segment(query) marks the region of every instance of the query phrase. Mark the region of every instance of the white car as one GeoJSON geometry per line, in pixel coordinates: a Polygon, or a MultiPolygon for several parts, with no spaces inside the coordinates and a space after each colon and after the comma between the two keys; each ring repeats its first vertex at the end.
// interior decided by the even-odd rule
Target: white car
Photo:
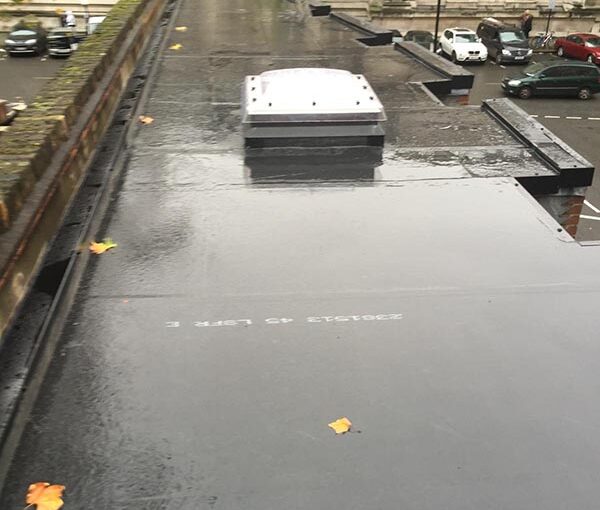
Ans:
{"type": "Polygon", "coordinates": [[[451,28],[445,30],[440,38],[440,51],[451,58],[453,62],[476,62],[483,63],[487,60],[488,52],[486,46],[482,44],[479,38],[475,32],[469,29],[463,28],[451,28]]]}

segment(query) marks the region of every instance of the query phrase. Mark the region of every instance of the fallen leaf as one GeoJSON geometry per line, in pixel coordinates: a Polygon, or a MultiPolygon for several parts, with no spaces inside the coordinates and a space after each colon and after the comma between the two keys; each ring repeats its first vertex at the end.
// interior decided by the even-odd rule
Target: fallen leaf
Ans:
{"type": "Polygon", "coordinates": [[[139,121],[144,124],[146,125],[150,124],[154,122],[154,118],[149,116],[141,115],[139,117],[139,121]]]}
{"type": "Polygon", "coordinates": [[[179,26],[175,27],[175,30],[179,32],[183,32],[187,31],[188,27],[186,26],[179,26]]]}
{"type": "Polygon", "coordinates": [[[327,425],[334,430],[336,434],[343,434],[349,431],[352,425],[351,421],[347,417],[343,417],[327,425]]]}
{"type": "Polygon", "coordinates": [[[103,241],[98,243],[99,242],[91,241],[89,248],[91,252],[97,254],[101,254],[109,250],[118,246],[117,244],[113,242],[111,238],[107,238],[103,241]]]}
{"type": "Polygon", "coordinates": [[[182,48],[183,46],[182,44],[176,43],[169,47],[170,50],[178,50],[182,48]]]}
{"type": "Polygon", "coordinates": [[[51,485],[46,482],[40,482],[29,485],[26,501],[29,507],[36,504],[36,510],[59,510],[63,505],[62,494],[66,486],[58,485],[51,485]]]}

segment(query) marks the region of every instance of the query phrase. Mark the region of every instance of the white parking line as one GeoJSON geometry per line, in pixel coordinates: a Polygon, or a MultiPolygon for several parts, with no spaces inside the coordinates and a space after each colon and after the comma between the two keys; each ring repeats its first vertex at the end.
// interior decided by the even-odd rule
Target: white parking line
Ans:
{"type": "Polygon", "coordinates": [[[559,119],[562,117],[558,116],[550,115],[545,115],[544,118],[551,119],[559,119]]]}
{"type": "Polygon", "coordinates": [[[584,215],[582,215],[584,214],[580,215],[580,218],[592,220],[600,221],[600,217],[584,215]]]}
{"type": "Polygon", "coordinates": [[[583,117],[575,116],[567,116],[564,118],[571,120],[581,120],[582,118],[583,117]]]}
{"type": "Polygon", "coordinates": [[[588,120],[591,120],[600,121],[600,117],[588,117],[588,120]]]}
{"type": "Polygon", "coordinates": [[[599,209],[589,202],[590,201],[584,200],[584,204],[595,212],[600,214],[600,209],[599,209]]]}
{"type": "Polygon", "coordinates": [[[537,118],[540,117],[536,114],[533,114],[529,116],[533,118],[537,118]]]}

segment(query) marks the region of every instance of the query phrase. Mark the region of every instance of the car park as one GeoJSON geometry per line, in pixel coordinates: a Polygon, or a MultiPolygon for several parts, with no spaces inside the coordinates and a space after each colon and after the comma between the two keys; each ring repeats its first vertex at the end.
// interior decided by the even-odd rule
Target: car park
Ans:
{"type": "Polygon", "coordinates": [[[16,54],[28,54],[39,55],[44,53],[47,48],[47,32],[40,26],[36,26],[16,25],[8,35],[4,43],[4,48],[10,57],[16,54]]]}
{"type": "Polygon", "coordinates": [[[407,31],[403,39],[405,41],[409,41],[414,42],[427,49],[432,51],[433,47],[434,37],[432,33],[427,31],[407,31]]]}
{"type": "Polygon", "coordinates": [[[593,64],[574,62],[562,62],[538,63],[532,64],[523,70],[518,76],[504,77],[501,84],[502,88],[507,92],[523,99],[527,99],[533,96],[571,96],[586,100],[591,98],[593,94],[600,92],[600,69],[593,64]]]}
{"type": "Polygon", "coordinates": [[[440,51],[444,54],[450,57],[453,62],[472,62],[483,63],[487,60],[488,52],[486,46],[482,44],[476,33],[470,29],[462,28],[451,28],[444,30],[440,39],[440,51]]]}
{"type": "Polygon", "coordinates": [[[590,63],[600,64],[600,36],[596,34],[582,33],[575,33],[567,36],[558,38],[555,43],[555,46],[558,56],[572,57],[580,60],[584,60],[590,63]]]}
{"type": "Polygon", "coordinates": [[[494,18],[486,18],[479,23],[476,33],[486,47],[488,51],[489,56],[494,58],[497,63],[505,63],[510,62],[528,64],[533,52],[529,47],[528,41],[521,29],[515,25],[507,24],[494,18]]]}

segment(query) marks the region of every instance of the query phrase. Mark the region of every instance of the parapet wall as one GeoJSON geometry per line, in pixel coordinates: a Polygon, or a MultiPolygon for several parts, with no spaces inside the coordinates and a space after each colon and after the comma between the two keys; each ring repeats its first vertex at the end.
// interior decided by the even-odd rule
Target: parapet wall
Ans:
{"type": "Polygon", "coordinates": [[[124,89],[135,67],[137,60],[163,11],[167,0],[120,0],[111,10],[103,24],[71,57],[68,63],[36,98],[29,107],[0,138],[0,335],[6,328],[66,210],[94,153],[96,145],[106,130],[124,89]]]}

